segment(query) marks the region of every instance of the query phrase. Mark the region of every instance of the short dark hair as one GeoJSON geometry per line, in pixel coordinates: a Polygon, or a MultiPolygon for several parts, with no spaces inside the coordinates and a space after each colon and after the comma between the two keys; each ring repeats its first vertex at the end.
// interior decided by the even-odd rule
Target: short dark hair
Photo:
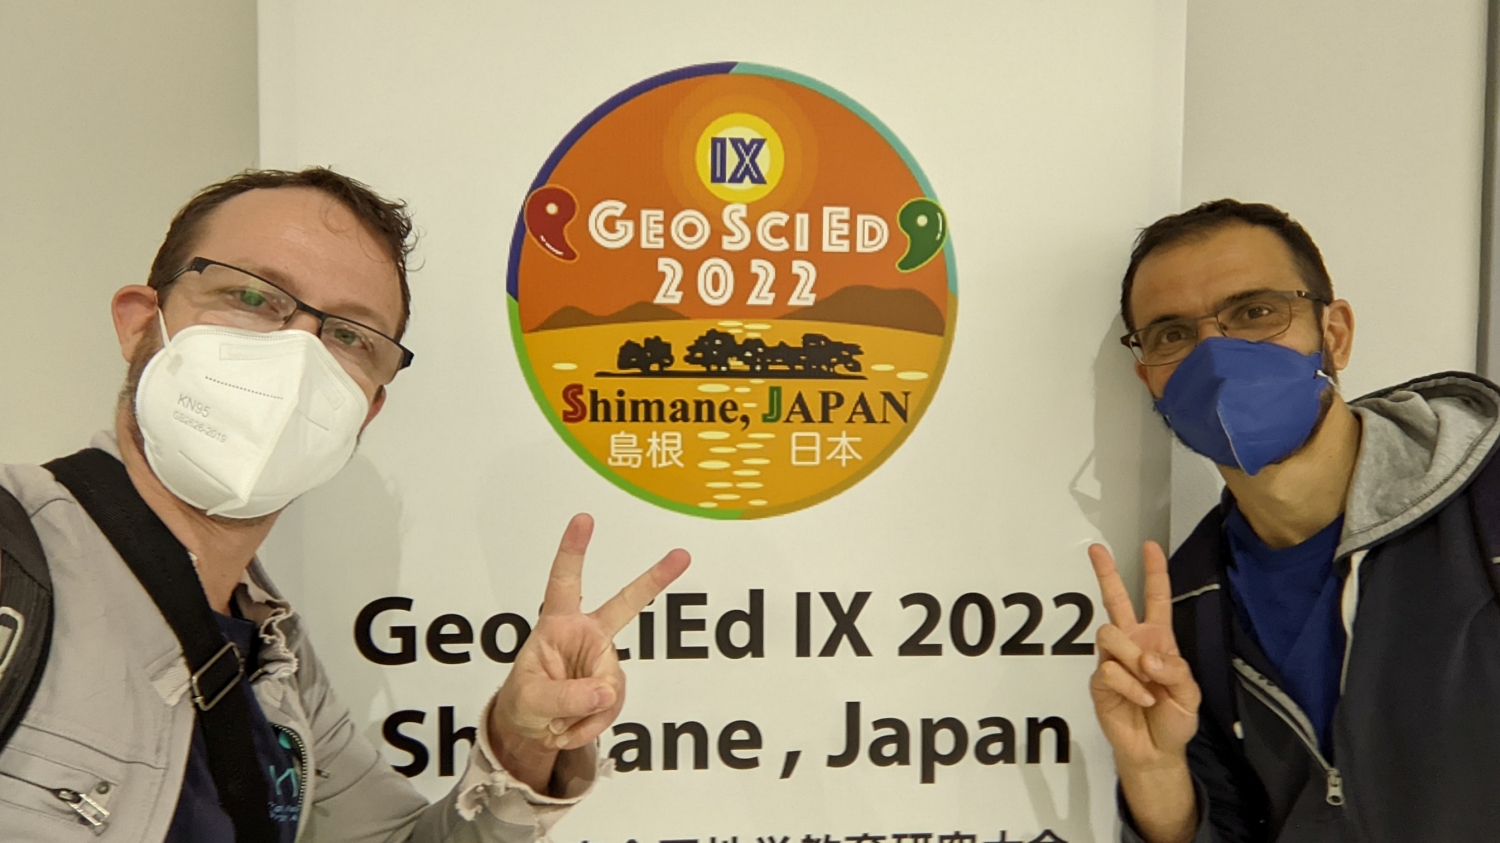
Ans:
{"type": "Polygon", "coordinates": [[[1304,285],[1318,300],[1333,301],[1332,283],[1318,248],[1304,228],[1287,214],[1274,206],[1261,203],[1244,203],[1226,198],[1203,203],[1188,211],[1164,217],[1141,231],[1136,240],[1122,284],[1121,313],[1128,331],[1136,330],[1130,306],[1130,299],[1138,267],[1149,254],[1189,239],[1206,236],[1226,226],[1238,223],[1264,227],[1276,233],[1290,250],[1304,285]]]}
{"type": "Polygon", "coordinates": [[[395,334],[397,340],[404,334],[410,314],[410,292],[407,279],[407,257],[415,246],[412,222],[405,202],[384,199],[363,183],[324,167],[312,167],[297,171],[271,170],[247,170],[201,190],[177,212],[155,257],[148,278],[148,286],[160,290],[193,259],[201,226],[211,213],[229,199],[252,190],[301,187],[317,190],[340,202],[374,233],[383,244],[398,273],[402,306],[402,313],[395,334]]]}

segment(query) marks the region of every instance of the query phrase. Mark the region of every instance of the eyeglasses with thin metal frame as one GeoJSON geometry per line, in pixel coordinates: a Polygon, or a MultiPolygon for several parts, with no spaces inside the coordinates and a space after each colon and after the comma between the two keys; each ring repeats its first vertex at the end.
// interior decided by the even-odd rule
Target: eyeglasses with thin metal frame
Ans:
{"type": "Polygon", "coordinates": [[[1326,307],[1331,302],[1304,290],[1257,290],[1238,295],[1214,312],[1197,317],[1172,318],[1151,324],[1120,337],[1120,342],[1132,351],[1138,361],[1147,367],[1167,365],[1182,361],[1199,343],[1198,324],[1211,318],[1224,336],[1254,341],[1270,340],[1284,333],[1292,324],[1294,303],[1301,299],[1326,307]]]}
{"type": "Polygon", "coordinates": [[[308,313],[319,320],[318,336],[335,357],[360,369],[378,386],[388,384],[399,371],[411,365],[414,353],[386,334],[354,320],[328,313],[303,302],[274,283],[248,270],[200,256],[194,258],[161,286],[162,291],[189,274],[197,274],[202,280],[195,292],[199,295],[194,303],[201,309],[229,316],[230,321],[242,327],[267,332],[285,327],[297,313],[308,313]],[[220,275],[220,285],[214,286],[214,274],[220,275]]]}

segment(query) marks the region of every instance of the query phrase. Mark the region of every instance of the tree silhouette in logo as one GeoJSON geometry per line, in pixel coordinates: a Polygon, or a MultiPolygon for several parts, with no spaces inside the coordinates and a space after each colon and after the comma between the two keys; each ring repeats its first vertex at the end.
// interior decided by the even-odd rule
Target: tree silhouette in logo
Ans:
{"type": "MultiPolygon", "coordinates": [[[[792,346],[783,341],[773,346],[756,336],[741,342],[728,332],[710,329],[687,347],[684,361],[687,365],[700,367],[710,373],[729,373],[736,363],[752,374],[779,374],[792,377],[848,377],[847,373],[860,373],[863,367],[858,359],[864,352],[859,344],[835,340],[823,334],[809,333],[802,335],[802,345],[792,346]]],[[[627,340],[618,348],[617,367],[621,370],[634,370],[646,376],[666,374],[676,361],[671,344],[654,335],[642,341],[627,340]]]]}
{"type": "Polygon", "coordinates": [[[688,345],[685,363],[700,366],[710,372],[727,371],[731,368],[730,361],[738,358],[738,344],[733,335],[715,329],[711,329],[688,345]]]}
{"type": "Polygon", "coordinates": [[[675,361],[671,344],[662,340],[660,336],[654,336],[645,339],[642,344],[629,339],[620,347],[617,358],[617,368],[622,369],[635,369],[647,374],[653,369],[664,371],[672,366],[675,361]]]}

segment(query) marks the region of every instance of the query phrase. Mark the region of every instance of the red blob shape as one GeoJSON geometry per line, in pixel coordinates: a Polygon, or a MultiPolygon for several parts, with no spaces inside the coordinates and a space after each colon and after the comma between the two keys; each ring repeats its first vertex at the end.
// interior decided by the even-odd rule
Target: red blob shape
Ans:
{"type": "Polygon", "coordinates": [[[564,261],[576,261],[577,253],[567,239],[565,227],[577,214],[577,201],[567,189],[553,185],[546,185],[533,192],[527,199],[524,210],[525,224],[530,235],[544,250],[564,261]]]}

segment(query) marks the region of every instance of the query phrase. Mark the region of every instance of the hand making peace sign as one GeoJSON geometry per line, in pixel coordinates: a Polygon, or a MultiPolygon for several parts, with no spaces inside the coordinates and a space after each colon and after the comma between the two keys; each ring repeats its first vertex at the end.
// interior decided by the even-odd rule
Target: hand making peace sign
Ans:
{"type": "Polygon", "coordinates": [[[617,717],[624,703],[625,677],[618,662],[613,641],[615,635],[690,565],[688,552],[676,548],[592,613],[581,612],[583,562],[593,528],[592,517],[580,513],[569,522],[554,560],[538,622],[519,653],[492,706],[489,725],[492,746],[509,773],[544,794],[559,750],[583,747],[603,732],[617,717]]]}
{"type": "Polygon", "coordinates": [[[1145,574],[1144,619],[1139,620],[1109,550],[1095,543],[1088,550],[1110,622],[1100,627],[1096,638],[1099,664],[1089,683],[1097,715],[1103,731],[1115,752],[1117,767],[1150,768],[1184,763],[1186,746],[1196,732],[1201,692],[1178,649],[1172,627],[1171,590],[1165,555],[1156,542],[1146,542],[1143,549],[1145,574]]]}

